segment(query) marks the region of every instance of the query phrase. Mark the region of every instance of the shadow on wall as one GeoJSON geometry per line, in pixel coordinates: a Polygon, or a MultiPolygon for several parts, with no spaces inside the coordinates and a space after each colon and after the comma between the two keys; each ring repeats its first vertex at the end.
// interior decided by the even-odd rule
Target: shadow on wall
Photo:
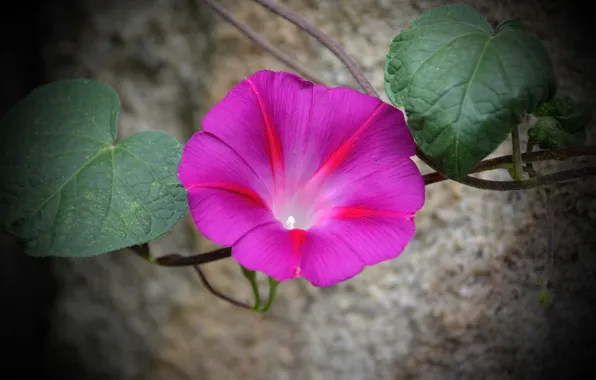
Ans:
{"type": "MultiPolygon", "coordinates": [[[[51,260],[31,258],[25,255],[12,237],[0,233],[0,343],[2,347],[2,374],[18,373],[19,377],[43,380],[50,379],[47,374],[47,361],[44,357],[45,338],[49,327],[48,318],[57,293],[56,284],[50,272],[51,260]]],[[[0,12],[0,80],[0,115],[4,114],[12,105],[34,88],[44,83],[44,77],[38,37],[44,31],[37,12],[42,1],[29,1],[21,4],[24,8],[19,8],[19,3],[15,3],[10,12],[0,12]]]]}

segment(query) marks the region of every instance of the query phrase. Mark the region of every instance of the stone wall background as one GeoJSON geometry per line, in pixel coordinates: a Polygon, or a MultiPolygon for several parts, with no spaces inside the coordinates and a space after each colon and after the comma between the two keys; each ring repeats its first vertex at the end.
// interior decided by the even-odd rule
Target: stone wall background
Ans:
{"type": "MultiPolygon", "coordinates": [[[[262,317],[224,304],[203,290],[191,269],[156,268],[125,251],[83,260],[52,260],[51,273],[58,285],[46,347],[46,371],[49,378],[102,380],[273,379],[377,380],[394,379],[540,379],[587,378],[594,340],[595,314],[585,306],[595,301],[592,289],[596,267],[594,180],[562,188],[547,210],[541,191],[498,193],[481,191],[446,182],[427,188],[427,203],[417,219],[417,236],[400,258],[369,269],[351,281],[326,289],[316,289],[297,281],[281,285],[279,299],[272,312],[262,317]],[[555,301],[549,309],[538,305],[539,277],[544,274],[551,256],[555,262],[549,274],[555,301]],[[553,231],[556,243],[550,256],[546,235],[553,231]]],[[[120,133],[122,137],[140,130],[164,130],[184,142],[200,125],[201,118],[235,83],[259,69],[288,70],[196,0],[57,0],[46,3],[40,16],[44,40],[42,56],[46,80],[82,75],[104,81],[116,88],[121,98],[120,133]]],[[[359,63],[379,93],[383,93],[383,61],[391,39],[422,11],[445,2],[393,0],[286,0],[286,4],[336,39],[359,63]]],[[[580,20],[581,10],[571,3],[467,0],[494,23],[517,16],[546,43],[561,76],[561,89],[580,96],[594,97],[593,52],[585,47],[590,35],[580,20]]],[[[223,4],[275,44],[318,73],[328,84],[357,87],[347,71],[331,54],[299,30],[247,0],[223,0],[223,4]]],[[[200,236],[187,218],[151,247],[158,254],[176,252],[186,254],[215,247],[200,236]]],[[[247,299],[250,295],[236,265],[231,260],[206,266],[206,272],[219,288],[247,299]]],[[[484,177],[506,179],[505,173],[492,173],[484,177]]],[[[498,153],[510,153],[506,143],[498,153]]]]}

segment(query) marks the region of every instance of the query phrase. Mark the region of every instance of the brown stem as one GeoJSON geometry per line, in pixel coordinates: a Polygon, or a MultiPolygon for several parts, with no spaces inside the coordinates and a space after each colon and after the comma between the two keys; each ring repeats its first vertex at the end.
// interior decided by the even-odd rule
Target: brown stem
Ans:
{"type": "Polygon", "coordinates": [[[171,254],[157,258],[152,258],[150,252],[148,243],[128,247],[134,252],[151,263],[159,265],[174,267],[192,266],[195,271],[198,275],[201,282],[206,289],[215,296],[227,302],[239,307],[252,310],[251,306],[241,301],[235,299],[224,294],[213,287],[202,270],[200,269],[199,264],[203,264],[225,258],[231,256],[231,248],[223,248],[208,253],[189,256],[183,256],[179,254],[171,254]]]}
{"type": "Polygon", "coordinates": [[[224,19],[234,26],[251,41],[260,46],[273,56],[293,70],[312,81],[329,87],[326,83],[317,76],[317,74],[295,61],[296,60],[271,44],[262,36],[254,31],[246,24],[241,21],[232,14],[223,6],[219,2],[212,0],[202,0],[224,19]]]}
{"type": "MultiPolygon", "coordinates": [[[[530,152],[523,153],[521,157],[524,162],[532,162],[552,160],[583,156],[596,156],[596,145],[589,145],[587,146],[550,150],[530,152]]],[[[499,157],[483,161],[475,168],[473,172],[477,172],[485,170],[488,168],[512,162],[512,154],[499,157]]]]}
{"type": "MultiPolygon", "coordinates": [[[[501,191],[531,188],[588,176],[596,174],[596,168],[583,168],[556,173],[531,179],[523,182],[509,181],[498,182],[478,179],[473,177],[463,180],[467,185],[482,189],[486,189],[487,182],[491,189],[501,191]]],[[[168,254],[154,259],[150,256],[148,243],[130,247],[133,251],[154,264],[172,267],[195,266],[220,260],[231,256],[231,247],[220,248],[210,252],[188,256],[184,256],[177,254],[168,254]]],[[[521,157],[525,163],[582,156],[591,156],[596,155],[596,146],[584,146],[581,147],[524,153],[521,157]]],[[[483,161],[471,173],[475,173],[496,169],[502,165],[512,162],[512,155],[507,155],[483,161]]],[[[435,172],[424,175],[425,186],[448,179],[442,173],[435,172]]]]}
{"type": "Polygon", "coordinates": [[[204,264],[220,260],[231,256],[231,247],[225,247],[210,252],[188,256],[183,256],[176,254],[171,254],[159,257],[154,259],[154,262],[159,265],[165,266],[176,267],[196,265],[204,264]]]}
{"type": "MultiPolygon", "coordinates": [[[[596,175],[596,167],[583,168],[564,171],[520,181],[497,181],[485,180],[473,177],[468,177],[460,181],[461,183],[475,188],[487,190],[503,191],[520,190],[533,188],[547,185],[596,175]]],[[[425,182],[425,186],[439,182],[448,179],[435,172],[423,176],[425,182]]]]}
{"type": "Polygon", "coordinates": [[[488,181],[472,177],[468,177],[461,181],[463,184],[480,189],[488,190],[505,191],[528,189],[552,184],[565,182],[576,179],[592,176],[596,176],[596,167],[585,167],[587,168],[574,169],[550,174],[521,181],[488,181]]]}
{"type": "Polygon", "coordinates": [[[189,256],[185,256],[175,253],[153,258],[150,253],[148,244],[143,244],[130,247],[129,248],[142,257],[154,264],[162,266],[175,267],[194,266],[212,262],[227,258],[231,256],[231,247],[226,247],[218,249],[205,253],[197,254],[189,256]]]}
{"type": "Polygon", "coordinates": [[[372,85],[364,75],[357,64],[335,41],[309,22],[283,5],[275,3],[269,0],[252,0],[282,17],[297,26],[304,31],[309,34],[330,50],[343,63],[353,76],[366,94],[377,97],[379,96],[372,85]]]}
{"type": "Polygon", "coordinates": [[[244,302],[237,300],[222,293],[214,288],[208,280],[204,273],[199,266],[195,265],[194,264],[193,268],[198,275],[201,282],[206,289],[215,296],[231,304],[245,309],[252,310],[252,307],[248,304],[244,302]]]}
{"type": "MultiPolygon", "coordinates": [[[[528,163],[542,161],[583,156],[592,156],[596,155],[596,146],[586,146],[553,150],[549,150],[523,153],[521,157],[523,161],[528,163]]],[[[483,161],[470,173],[476,173],[496,169],[503,165],[512,163],[512,155],[507,155],[483,161]]],[[[428,185],[449,179],[445,175],[439,172],[435,172],[424,175],[425,181],[425,185],[428,185]]],[[[493,181],[478,179],[476,179],[485,183],[492,183],[493,181]]]]}

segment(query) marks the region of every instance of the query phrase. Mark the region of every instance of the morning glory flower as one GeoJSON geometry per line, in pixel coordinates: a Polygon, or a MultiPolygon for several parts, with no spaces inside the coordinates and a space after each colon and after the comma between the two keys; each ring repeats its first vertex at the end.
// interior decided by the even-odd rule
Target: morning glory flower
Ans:
{"type": "Polygon", "coordinates": [[[329,88],[306,81],[292,73],[259,71],[235,86],[204,118],[201,131],[194,134],[184,148],[179,169],[179,179],[188,192],[189,207],[196,227],[205,237],[222,246],[232,246],[232,257],[245,268],[265,273],[279,282],[302,276],[315,286],[329,286],[353,277],[367,267],[397,257],[415,234],[414,215],[424,204],[424,180],[411,158],[415,153],[415,144],[400,110],[375,98],[347,88],[329,88]]]}

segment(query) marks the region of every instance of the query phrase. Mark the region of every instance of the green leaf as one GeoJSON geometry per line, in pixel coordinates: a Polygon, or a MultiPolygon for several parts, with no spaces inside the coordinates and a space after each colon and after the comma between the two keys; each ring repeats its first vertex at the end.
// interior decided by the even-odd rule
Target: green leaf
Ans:
{"type": "Polygon", "coordinates": [[[134,134],[115,145],[119,100],[115,91],[107,85],[92,80],[76,79],[55,82],[34,90],[7,113],[0,121],[0,128],[3,138],[0,144],[0,159],[2,182],[0,189],[0,221],[7,232],[13,234],[23,243],[26,253],[33,256],[91,256],[154,240],[172,228],[187,210],[186,193],[176,177],[181,155],[181,146],[173,137],[161,132],[145,132],[134,134]]]}
{"type": "Polygon", "coordinates": [[[544,307],[548,307],[552,305],[554,297],[552,293],[548,290],[546,280],[542,278],[539,278],[540,286],[540,288],[537,295],[537,300],[540,306],[544,307]]]}
{"type": "Polygon", "coordinates": [[[536,112],[536,116],[549,116],[555,118],[561,125],[564,130],[570,133],[580,132],[581,129],[585,130],[586,126],[592,122],[594,117],[594,109],[596,106],[595,102],[577,102],[567,95],[557,95],[554,99],[549,102],[542,105],[536,112]]]}
{"type": "Polygon", "coordinates": [[[547,289],[543,288],[542,287],[538,293],[537,298],[537,299],[540,306],[544,307],[548,307],[552,305],[553,300],[553,296],[551,292],[547,289]]]}
{"type": "Polygon", "coordinates": [[[407,115],[409,128],[421,150],[429,156],[441,170],[451,178],[460,179],[470,172],[481,160],[496,149],[505,139],[513,126],[519,123],[526,113],[532,113],[543,103],[551,99],[556,92],[556,79],[548,52],[540,41],[527,33],[518,21],[506,21],[494,30],[476,10],[466,5],[452,5],[435,8],[420,15],[409,28],[401,32],[392,42],[385,64],[385,87],[387,95],[394,105],[404,107],[407,115]]]}
{"type": "Polygon", "coordinates": [[[570,131],[565,128],[565,125],[558,121],[557,118],[548,116],[543,116],[538,118],[537,122],[528,130],[528,136],[533,145],[537,145],[542,149],[560,149],[570,147],[582,146],[586,139],[586,132],[583,127],[576,131],[570,131]]]}

